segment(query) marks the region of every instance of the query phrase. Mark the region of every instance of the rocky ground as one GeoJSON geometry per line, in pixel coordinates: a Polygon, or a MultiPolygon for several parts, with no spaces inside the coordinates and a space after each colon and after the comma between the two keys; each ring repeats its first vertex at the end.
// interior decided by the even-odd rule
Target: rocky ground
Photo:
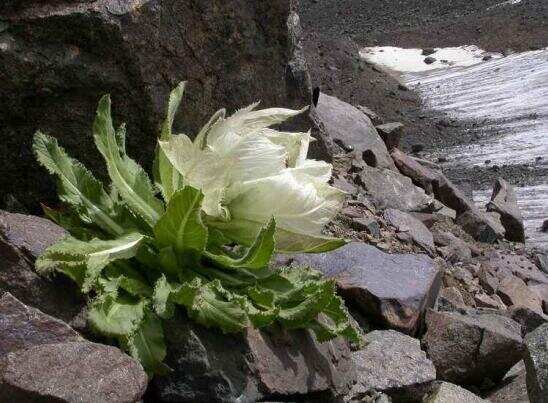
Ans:
{"type": "MultiPolygon", "coordinates": [[[[312,266],[333,280],[368,343],[360,348],[339,340],[320,345],[309,332],[267,331],[248,330],[244,335],[228,335],[196,325],[181,312],[165,325],[169,365],[173,371],[150,382],[139,364],[89,331],[85,320],[84,297],[60,277],[43,278],[34,271],[34,260],[49,246],[65,235],[64,230],[42,217],[0,210],[0,401],[15,402],[138,402],[248,402],[259,401],[350,402],[546,402],[548,379],[548,256],[525,249],[523,224],[512,186],[499,177],[485,212],[479,210],[461,188],[445,175],[437,162],[416,158],[410,151],[417,138],[403,135],[410,128],[441,136],[454,129],[449,125],[423,125],[421,118],[409,118],[421,108],[416,97],[386,76],[355,58],[357,42],[327,37],[309,24],[325,24],[335,2],[305,1],[303,7],[306,47],[312,82],[321,82],[322,92],[314,95],[308,123],[317,139],[312,153],[334,163],[333,185],[349,193],[341,213],[328,228],[331,233],[352,241],[329,254],[278,255],[272,265],[312,266]]],[[[223,67],[235,74],[243,70],[270,83],[276,81],[284,69],[287,85],[268,101],[287,98],[287,104],[308,97],[296,16],[289,12],[289,3],[279,0],[275,5],[286,13],[266,28],[253,1],[220,2],[215,11],[204,9],[203,19],[217,18],[233,30],[232,40],[205,30],[209,43],[261,58],[256,70],[243,57],[223,67]],[[266,48],[261,34],[271,28],[279,39],[266,48]],[[266,68],[275,48],[276,68],[266,68]],[[233,16],[243,14],[247,25],[233,16]],[[283,29],[288,18],[290,33],[283,29]],[[286,45],[292,52],[280,51],[286,45]]],[[[8,2],[20,28],[7,33],[28,46],[27,66],[42,67],[33,36],[21,36],[21,26],[46,24],[49,33],[60,19],[37,14],[34,8],[18,15],[20,2],[8,2]]],[[[115,23],[93,10],[86,18],[103,20],[95,29],[127,28],[127,21],[143,18],[155,33],[156,18],[176,3],[167,2],[157,8],[121,9],[118,1],[104,1],[111,11],[123,12],[121,20],[115,23]]],[[[431,19],[439,23],[490,2],[452,2],[456,8],[437,8],[438,2],[407,2],[415,8],[427,4],[431,14],[421,13],[414,32],[431,19]]],[[[133,74],[115,76],[119,85],[130,78],[140,83],[138,90],[153,97],[162,95],[133,74]]],[[[388,29],[397,19],[376,14],[379,26],[376,36],[397,35],[388,29]]],[[[142,55],[133,45],[142,41],[128,32],[121,36],[126,53],[142,55]]],[[[63,54],[49,54],[56,74],[69,74],[63,54]]],[[[394,2],[383,2],[376,13],[392,11],[400,20],[410,12],[406,8],[392,9],[394,2]]],[[[190,100],[194,111],[211,109],[218,100],[190,100]]],[[[64,5],[63,21],[83,18],[79,9],[64,5]]],[[[241,101],[265,91],[249,80],[241,101]]],[[[79,89],[64,88],[77,104],[89,106],[79,89]]],[[[13,65],[22,62],[17,51],[2,54],[13,65]]],[[[85,82],[87,61],[72,66],[85,82]]],[[[196,71],[195,85],[207,86],[207,74],[196,71]]],[[[36,179],[7,188],[18,191],[36,183],[36,179]]],[[[129,64],[135,68],[150,61],[136,56],[129,64]]],[[[63,128],[63,121],[50,115],[50,127],[63,128]]],[[[23,150],[27,131],[12,141],[23,150]]],[[[210,91],[227,95],[231,89],[221,84],[210,91]]],[[[34,83],[12,80],[32,93],[34,83]]],[[[155,112],[138,118],[153,123],[155,112]]],[[[533,28],[544,23],[531,14],[533,28]]],[[[353,22],[334,26],[358,29],[353,22]]],[[[7,129],[16,130],[16,120],[11,119],[7,129]]],[[[128,99],[126,113],[137,107],[128,99]]],[[[529,2],[541,12],[544,3],[529,2]]],[[[81,127],[86,114],[74,118],[81,127]]],[[[193,2],[178,2],[195,11],[193,2]]],[[[35,104],[33,119],[38,119],[39,104],[35,104]]],[[[66,35],[55,46],[65,48],[66,35]]],[[[151,139],[137,134],[140,143],[151,139]]],[[[374,21],[370,7],[366,20],[374,21]]],[[[40,189],[34,189],[33,197],[41,196],[40,189]]]]}

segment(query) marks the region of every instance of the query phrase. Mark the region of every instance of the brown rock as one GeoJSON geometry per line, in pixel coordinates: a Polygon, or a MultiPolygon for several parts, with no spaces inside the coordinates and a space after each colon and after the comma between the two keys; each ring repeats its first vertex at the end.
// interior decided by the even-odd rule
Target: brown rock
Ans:
{"type": "Polygon", "coordinates": [[[395,209],[386,209],[383,215],[388,224],[394,227],[399,232],[403,232],[409,235],[412,241],[429,253],[433,253],[434,247],[434,241],[433,236],[429,229],[420,221],[409,214],[395,209]]]}
{"type": "Polygon", "coordinates": [[[442,231],[434,231],[433,233],[434,243],[442,247],[440,249],[445,259],[451,262],[464,261],[468,261],[472,258],[472,253],[470,248],[466,242],[459,238],[448,232],[442,231]]]}
{"type": "Polygon", "coordinates": [[[490,202],[486,204],[487,211],[493,211],[499,213],[501,217],[501,222],[506,231],[505,238],[511,241],[518,242],[525,242],[525,233],[524,229],[523,218],[517,202],[517,198],[513,187],[507,183],[504,179],[500,178],[495,183],[490,202]]]}
{"type": "Polygon", "coordinates": [[[493,403],[530,403],[527,393],[526,378],[526,373],[523,361],[521,361],[513,367],[501,382],[494,390],[489,392],[488,396],[488,400],[493,403]]]}
{"type": "Polygon", "coordinates": [[[548,316],[544,315],[542,311],[533,310],[530,308],[522,306],[517,306],[511,308],[509,312],[510,317],[522,326],[523,336],[533,331],[540,326],[548,322],[548,316]]]}
{"type": "Polygon", "coordinates": [[[525,307],[537,312],[542,312],[542,303],[540,298],[528,288],[524,281],[514,276],[508,276],[502,280],[497,290],[497,294],[507,306],[521,307],[525,307]]]}
{"type": "Polygon", "coordinates": [[[0,394],[5,401],[26,403],[46,401],[65,402],[110,402],[131,403],[140,401],[147,387],[148,379],[140,364],[114,347],[84,341],[37,345],[8,354],[3,361],[0,371],[0,394]]]}
{"type": "Polygon", "coordinates": [[[488,379],[496,382],[501,379],[510,368],[521,359],[523,349],[520,325],[511,319],[499,314],[472,311],[466,314],[430,311],[426,314],[427,331],[422,340],[428,354],[436,368],[438,379],[446,380],[450,382],[467,385],[471,384],[480,385],[488,379]]]}
{"type": "Polygon", "coordinates": [[[423,403],[459,403],[457,402],[466,403],[486,403],[487,401],[475,395],[471,392],[465,389],[453,384],[445,382],[438,382],[433,388],[433,389],[423,403]]]}
{"type": "Polygon", "coordinates": [[[332,252],[319,254],[299,254],[276,257],[276,265],[310,266],[322,272],[326,277],[335,279],[341,294],[349,304],[372,320],[380,325],[399,330],[408,334],[415,334],[421,325],[424,311],[429,307],[433,307],[440,288],[441,272],[432,259],[422,254],[388,254],[370,245],[357,242],[352,242],[332,252]]]}
{"type": "Polygon", "coordinates": [[[530,401],[536,403],[548,403],[548,323],[541,326],[526,336],[525,341],[526,351],[525,349],[524,361],[526,369],[527,388],[530,401]]]}
{"type": "Polygon", "coordinates": [[[495,241],[504,237],[504,229],[501,224],[494,219],[494,217],[488,215],[476,209],[469,210],[457,216],[456,222],[469,234],[475,239],[481,242],[490,243],[494,243],[495,241]]]}
{"type": "Polygon", "coordinates": [[[548,284],[545,284],[542,283],[538,284],[532,284],[528,285],[529,289],[538,296],[541,300],[543,305],[543,309],[544,313],[548,314],[548,284]]]}
{"type": "Polygon", "coordinates": [[[396,148],[391,149],[390,154],[396,166],[402,174],[411,178],[414,184],[424,189],[427,194],[433,194],[433,190],[434,182],[438,180],[438,176],[439,174],[431,170],[396,148]]]}
{"type": "Polygon", "coordinates": [[[375,126],[378,132],[385,144],[388,150],[390,151],[398,147],[403,134],[404,125],[399,122],[393,122],[375,126]]]}
{"type": "Polygon", "coordinates": [[[486,258],[482,263],[482,266],[486,267],[500,279],[505,278],[508,274],[512,274],[520,278],[527,283],[539,283],[548,284],[548,276],[537,268],[535,264],[525,256],[513,254],[505,251],[497,250],[489,253],[486,258]]]}
{"type": "Polygon", "coordinates": [[[474,298],[476,305],[476,307],[481,308],[487,308],[503,310],[507,308],[503,302],[497,295],[489,296],[485,294],[475,294],[474,298]]]}
{"type": "Polygon", "coordinates": [[[488,265],[487,267],[482,265],[479,270],[478,275],[479,282],[483,289],[490,295],[495,293],[498,288],[500,283],[498,278],[494,275],[492,273],[488,265]]]}
{"type": "Polygon", "coordinates": [[[84,303],[82,297],[75,286],[67,279],[59,277],[47,279],[38,275],[34,269],[34,260],[49,246],[55,243],[68,234],[63,229],[50,221],[43,218],[0,211],[0,292],[5,291],[9,292],[26,304],[39,308],[46,313],[62,319],[68,322],[76,317],[81,310],[84,303]]]}
{"type": "Polygon", "coordinates": [[[467,306],[459,289],[455,287],[446,287],[442,288],[439,294],[436,305],[436,310],[441,311],[454,311],[463,310],[467,308],[467,306]]]}

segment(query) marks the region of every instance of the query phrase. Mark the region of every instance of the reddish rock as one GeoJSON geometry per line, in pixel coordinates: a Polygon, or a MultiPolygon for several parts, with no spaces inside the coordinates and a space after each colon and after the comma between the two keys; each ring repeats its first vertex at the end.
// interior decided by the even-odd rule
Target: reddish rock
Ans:
{"type": "Polygon", "coordinates": [[[131,403],[140,401],[147,387],[148,378],[140,364],[114,347],[84,341],[37,345],[8,354],[0,367],[0,396],[7,402],[107,402],[131,403]]]}
{"type": "Polygon", "coordinates": [[[534,403],[548,403],[548,323],[541,326],[526,336],[525,341],[526,349],[524,359],[526,370],[527,388],[530,401],[534,403]]]}
{"type": "Polygon", "coordinates": [[[497,309],[501,310],[506,309],[506,307],[502,300],[497,295],[489,296],[485,294],[477,294],[473,297],[476,304],[476,307],[481,308],[486,308],[497,309]]]}
{"type": "Polygon", "coordinates": [[[525,256],[513,254],[505,251],[491,251],[481,264],[500,279],[505,278],[508,274],[512,274],[520,278],[527,283],[532,282],[536,284],[539,283],[548,284],[548,276],[537,268],[538,267],[529,259],[525,256]]]}
{"type": "Polygon", "coordinates": [[[468,308],[460,291],[455,287],[445,287],[447,288],[442,288],[439,294],[436,305],[436,310],[441,311],[454,311],[468,308]]]}
{"type": "Polygon", "coordinates": [[[390,154],[396,166],[400,171],[403,174],[411,179],[415,185],[419,186],[425,190],[427,194],[433,194],[433,189],[434,183],[438,178],[438,173],[431,170],[396,148],[390,150],[390,154]]]}
{"type": "Polygon", "coordinates": [[[517,203],[517,199],[513,187],[507,183],[504,179],[500,178],[495,182],[490,202],[486,204],[487,211],[493,211],[499,213],[501,218],[501,222],[506,231],[505,238],[511,241],[518,242],[525,242],[525,234],[522,214],[517,203]]]}
{"type": "Polygon", "coordinates": [[[422,254],[388,254],[370,245],[354,241],[332,252],[320,254],[302,254],[278,256],[275,263],[279,265],[309,266],[320,271],[329,278],[335,279],[340,292],[347,302],[374,322],[412,335],[420,328],[425,310],[434,305],[441,283],[441,272],[432,259],[422,254]]]}
{"type": "Polygon", "coordinates": [[[508,317],[494,313],[476,312],[472,311],[466,314],[430,311],[426,314],[427,331],[422,340],[428,355],[435,365],[438,377],[440,379],[459,384],[470,385],[480,385],[488,379],[495,382],[501,379],[511,367],[521,359],[523,348],[520,325],[508,317]]]}
{"type": "Polygon", "coordinates": [[[548,313],[548,284],[544,284],[540,283],[541,284],[532,284],[528,285],[529,289],[534,293],[541,299],[543,306],[543,310],[547,315],[548,313]]]}
{"type": "Polygon", "coordinates": [[[528,288],[524,281],[519,278],[509,275],[501,281],[500,285],[497,290],[497,294],[507,306],[521,307],[525,307],[537,312],[542,312],[542,302],[540,298],[528,288]]]}

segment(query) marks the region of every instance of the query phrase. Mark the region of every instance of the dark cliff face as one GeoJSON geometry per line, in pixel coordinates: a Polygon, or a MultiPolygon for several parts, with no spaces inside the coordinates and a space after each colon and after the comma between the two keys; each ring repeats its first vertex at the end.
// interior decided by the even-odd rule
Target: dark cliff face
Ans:
{"type": "MultiPolygon", "coordinates": [[[[224,107],[231,111],[261,99],[263,106],[279,105],[288,107],[303,106],[307,101],[307,72],[300,54],[299,23],[292,0],[261,2],[250,0],[179,1],[173,0],[100,0],[96,1],[9,1],[0,7],[0,146],[2,199],[11,194],[32,211],[36,211],[38,201],[54,201],[53,183],[36,164],[30,148],[33,133],[39,129],[59,138],[66,150],[101,176],[102,164],[92,145],[91,127],[97,102],[102,94],[111,93],[116,124],[127,123],[129,153],[148,168],[151,164],[158,125],[162,120],[169,91],[180,81],[187,80],[188,84],[181,111],[175,123],[176,131],[192,134],[219,108],[224,107]]],[[[5,200],[0,200],[0,207],[5,207],[5,200]]]]}

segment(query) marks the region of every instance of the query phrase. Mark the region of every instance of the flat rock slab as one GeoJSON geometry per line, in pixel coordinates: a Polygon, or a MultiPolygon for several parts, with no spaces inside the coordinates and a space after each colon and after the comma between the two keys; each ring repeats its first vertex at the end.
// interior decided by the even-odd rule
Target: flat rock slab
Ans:
{"type": "Polygon", "coordinates": [[[140,364],[114,347],[84,341],[39,345],[7,354],[0,370],[0,396],[7,402],[90,402],[114,402],[127,403],[139,401],[146,390],[148,378],[140,364]]]}
{"type": "Polygon", "coordinates": [[[0,358],[11,352],[37,345],[74,341],[83,341],[82,337],[67,324],[44,313],[34,308],[27,306],[8,293],[0,295],[0,358]]]}
{"type": "Polygon", "coordinates": [[[501,379],[511,367],[522,358],[523,350],[523,343],[521,335],[521,326],[511,319],[501,314],[488,312],[474,311],[464,314],[453,312],[437,312],[430,310],[426,317],[427,331],[422,340],[424,346],[437,371],[438,379],[459,384],[470,385],[481,385],[487,378],[495,382],[501,379]]]}
{"type": "Polygon", "coordinates": [[[527,375],[527,388],[529,397],[531,402],[540,403],[544,403],[548,402],[548,324],[544,324],[526,336],[525,341],[526,351],[524,359],[527,375]]]}
{"type": "Polygon", "coordinates": [[[431,393],[424,401],[426,403],[486,403],[490,401],[483,399],[469,391],[459,386],[446,382],[441,382],[436,385],[431,393]]]}
{"type": "Polygon", "coordinates": [[[441,272],[432,259],[422,254],[387,254],[373,246],[357,242],[352,242],[337,250],[328,253],[312,254],[278,255],[275,264],[280,265],[309,266],[320,271],[329,278],[335,279],[340,292],[347,301],[373,321],[385,326],[413,335],[420,326],[423,314],[427,308],[434,305],[441,283],[441,272]]]}
{"type": "Polygon", "coordinates": [[[357,155],[373,166],[390,169],[397,172],[397,170],[382,139],[368,117],[355,107],[332,96],[321,93],[316,106],[311,111],[311,117],[320,130],[320,137],[327,137],[332,141],[353,148],[357,155]]]}
{"type": "Polygon", "coordinates": [[[387,209],[383,215],[388,224],[392,225],[399,232],[403,232],[409,235],[413,241],[415,243],[429,253],[433,253],[434,247],[434,240],[433,235],[430,231],[421,221],[409,214],[395,209],[387,209]]]}
{"type": "Polygon", "coordinates": [[[537,267],[528,257],[521,255],[513,254],[503,251],[492,251],[482,262],[482,266],[500,280],[511,274],[520,278],[527,283],[538,284],[536,283],[548,284],[548,276],[537,267]]]}
{"type": "Polygon", "coordinates": [[[347,342],[340,338],[320,344],[309,331],[259,331],[251,328],[243,335],[225,335],[215,329],[207,329],[193,323],[179,311],[175,317],[164,325],[168,351],[166,362],[174,371],[166,376],[154,378],[152,392],[159,402],[209,402],[279,400],[293,399],[297,396],[304,399],[311,395],[329,402],[335,396],[346,394],[357,377],[347,342]]]}
{"type": "Polygon", "coordinates": [[[432,212],[434,208],[434,199],[426,194],[424,190],[414,185],[410,178],[389,170],[370,167],[365,166],[358,176],[357,181],[364,189],[380,209],[391,208],[403,211],[412,212],[432,212]]]}
{"type": "Polygon", "coordinates": [[[421,349],[419,340],[392,330],[386,331],[373,331],[365,336],[366,347],[354,353],[353,357],[358,375],[358,379],[349,396],[353,400],[358,400],[365,395],[375,391],[385,393],[397,401],[420,401],[436,378],[436,372],[434,366],[421,349]]]}

